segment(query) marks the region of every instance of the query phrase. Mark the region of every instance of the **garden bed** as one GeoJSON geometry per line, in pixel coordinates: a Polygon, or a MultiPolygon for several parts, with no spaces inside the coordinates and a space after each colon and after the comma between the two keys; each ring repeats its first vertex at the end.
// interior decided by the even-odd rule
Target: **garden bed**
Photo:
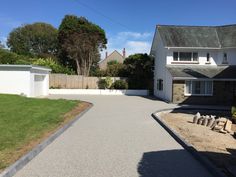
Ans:
{"type": "Polygon", "coordinates": [[[38,144],[44,140],[57,130],[72,120],[77,115],[83,111],[91,105],[85,102],[59,99],[61,100],[37,99],[29,98],[13,95],[0,95],[0,160],[0,172],[32,149],[38,144]]]}
{"type": "MultiPolygon", "coordinates": [[[[170,113],[164,112],[159,114],[162,120],[172,129],[177,133],[186,141],[192,145],[199,152],[208,158],[218,168],[228,176],[235,176],[236,164],[236,139],[230,134],[224,134],[217,132],[213,131],[208,127],[200,125],[194,124],[192,123],[194,114],[197,112],[176,112],[174,111],[170,113]]],[[[233,131],[236,131],[236,125],[231,126],[233,131]]],[[[212,115],[212,112],[208,113],[212,115]]]]}

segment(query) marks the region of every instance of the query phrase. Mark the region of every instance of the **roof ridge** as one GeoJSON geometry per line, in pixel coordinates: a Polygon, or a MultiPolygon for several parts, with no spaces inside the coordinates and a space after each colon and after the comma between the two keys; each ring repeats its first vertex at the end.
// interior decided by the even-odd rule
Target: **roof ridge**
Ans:
{"type": "Polygon", "coordinates": [[[172,27],[207,27],[212,28],[225,27],[236,26],[236,24],[221,25],[217,26],[202,25],[164,25],[158,24],[155,26],[159,27],[164,26],[169,27],[167,26],[172,27]]]}
{"type": "Polygon", "coordinates": [[[215,31],[217,39],[219,44],[219,48],[222,48],[221,41],[220,41],[217,28],[215,28],[215,31]]]}

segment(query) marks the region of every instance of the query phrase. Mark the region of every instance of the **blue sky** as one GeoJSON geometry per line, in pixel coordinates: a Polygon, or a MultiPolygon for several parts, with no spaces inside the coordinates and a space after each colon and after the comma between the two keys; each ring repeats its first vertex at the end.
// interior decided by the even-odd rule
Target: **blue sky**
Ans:
{"type": "Polygon", "coordinates": [[[125,46],[128,54],[140,52],[149,52],[156,24],[192,25],[213,25],[236,24],[236,0],[177,0],[173,1],[161,0],[121,0],[117,1],[105,0],[39,0],[2,0],[0,8],[0,40],[5,41],[9,33],[12,29],[21,25],[36,22],[44,22],[49,23],[56,27],[58,27],[65,14],[73,14],[79,16],[83,16],[102,27],[106,32],[108,40],[108,52],[110,52],[117,49],[120,53],[125,46]]]}

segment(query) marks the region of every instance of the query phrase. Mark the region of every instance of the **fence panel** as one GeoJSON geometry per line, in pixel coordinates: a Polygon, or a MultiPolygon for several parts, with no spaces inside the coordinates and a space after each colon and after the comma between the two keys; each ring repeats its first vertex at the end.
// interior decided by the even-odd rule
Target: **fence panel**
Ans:
{"type": "MultiPolygon", "coordinates": [[[[69,89],[98,89],[98,83],[101,78],[97,77],[88,77],[79,75],[75,75],[57,74],[50,74],[49,79],[49,84],[50,88],[54,88],[69,89]]],[[[117,80],[125,80],[128,78],[112,77],[113,82],[117,80]]],[[[104,76],[103,78],[105,78],[104,76]]]]}

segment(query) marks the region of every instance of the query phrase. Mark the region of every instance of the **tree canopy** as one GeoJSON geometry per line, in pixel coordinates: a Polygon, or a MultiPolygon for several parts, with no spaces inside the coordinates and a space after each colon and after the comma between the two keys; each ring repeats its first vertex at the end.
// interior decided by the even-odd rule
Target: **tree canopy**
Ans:
{"type": "Polygon", "coordinates": [[[99,51],[106,47],[107,40],[105,35],[105,31],[97,25],[90,22],[84,17],[79,17],[72,15],[66,15],[63,20],[59,28],[58,40],[59,44],[59,51],[61,62],[64,64],[71,64],[70,60],[75,61],[77,68],[77,74],[82,75],[89,76],[90,69],[94,62],[97,62],[100,57],[99,51]]]}
{"type": "Polygon", "coordinates": [[[25,55],[42,57],[55,56],[57,51],[57,29],[52,26],[52,25],[44,23],[36,23],[32,24],[28,24],[14,29],[9,35],[8,39],[7,44],[11,51],[12,51],[18,54],[22,54],[25,55]]]}
{"type": "Polygon", "coordinates": [[[154,59],[148,55],[146,54],[135,54],[130,56],[124,60],[124,63],[126,72],[125,76],[129,77],[129,84],[130,88],[148,88],[152,89],[153,79],[153,73],[154,59]]]}

